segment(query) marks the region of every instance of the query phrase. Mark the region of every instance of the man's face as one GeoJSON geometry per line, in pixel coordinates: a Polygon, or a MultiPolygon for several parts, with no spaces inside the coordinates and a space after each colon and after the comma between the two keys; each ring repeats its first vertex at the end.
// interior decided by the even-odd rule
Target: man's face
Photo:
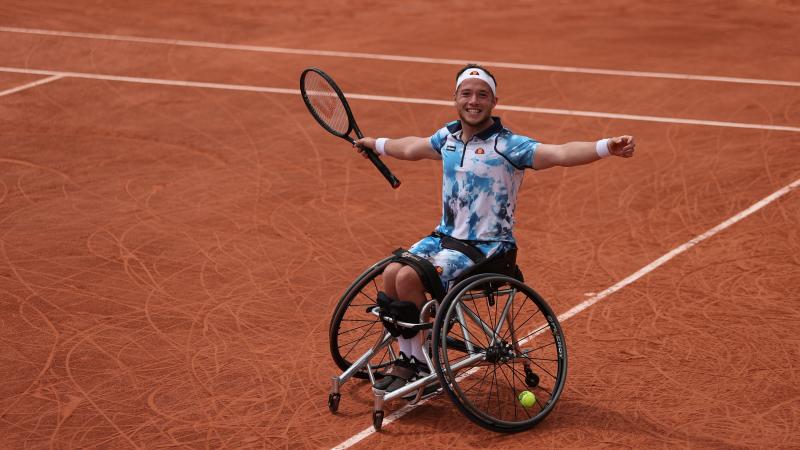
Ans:
{"type": "Polygon", "coordinates": [[[482,124],[491,117],[492,110],[496,106],[497,100],[488,84],[480,79],[470,78],[463,81],[455,93],[455,102],[458,113],[462,122],[474,127],[482,124]]]}

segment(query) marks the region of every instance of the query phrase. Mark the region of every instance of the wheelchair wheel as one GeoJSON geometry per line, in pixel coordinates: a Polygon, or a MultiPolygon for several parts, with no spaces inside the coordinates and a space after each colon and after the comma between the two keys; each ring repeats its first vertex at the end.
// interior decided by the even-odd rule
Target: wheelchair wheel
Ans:
{"type": "Polygon", "coordinates": [[[436,318],[433,337],[433,362],[441,385],[458,408],[471,420],[482,427],[499,432],[519,432],[533,427],[551,412],[563,390],[567,371],[567,352],[560,324],[548,305],[535,291],[520,281],[510,277],[494,274],[484,274],[471,277],[463,281],[450,291],[443,301],[436,318]],[[522,405],[519,396],[526,391],[533,393],[536,401],[527,407],[522,405]]]}
{"type": "MultiPolygon", "coordinates": [[[[361,274],[345,292],[338,302],[333,314],[329,329],[329,340],[331,356],[338,367],[343,371],[349,368],[355,360],[372,348],[385,331],[383,324],[376,316],[367,311],[376,304],[377,294],[383,288],[382,273],[393,257],[387,257],[374,265],[361,274]]],[[[372,363],[378,377],[382,376],[382,368],[388,365],[394,358],[394,350],[389,347],[372,359],[372,363]]],[[[353,376],[364,379],[368,378],[365,371],[359,371],[353,376]]]]}

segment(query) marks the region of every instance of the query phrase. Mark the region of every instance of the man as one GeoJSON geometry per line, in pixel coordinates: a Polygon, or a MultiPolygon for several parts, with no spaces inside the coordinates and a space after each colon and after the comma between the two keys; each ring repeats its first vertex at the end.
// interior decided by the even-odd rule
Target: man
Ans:
{"type": "MultiPolygon", "coordinates": [[[[433,159],[443,161],[443,216],[433,235],[423,238],[408,250],[414,254],[431,262],[435,266],[444,288],[475,262],[467,254],[452,249],[453,245],[443,246],[442,241],[454,238],[478,250],[486,257],[501,254],[517,247],[512,233],[516,200],[525,167],[539,170],[557,166],[576,166],[590,163],[608,156],[632,157],[635,149],[634,138],[627,135],[591,142],[572,142],[560,145],[544,144],[530,138],[514,134],[503,126],[499,118],[491,115],[498,101],[496,80],[488,70],[478,65],[469,64],[457,72],[454,99],[459,119],[446,125],[429,138],[411,137],[393,139],[364,137],[354,144],[360,153],[367,147],[379,154],[405,160],[433,159]]],[[[426,290],[415,267],[393,262],[384,270],[384,291],[380,295],[382,301],[395,305],[400,310],[419,310],[426,300],[426,290]]],[[[398,336],[401,357],[388,372],[388,376],[378,382],[375,387],[390,392],[421,376],[428,374],[422,350],[423,336],[418,334],[411,337],[398,336]]]]}

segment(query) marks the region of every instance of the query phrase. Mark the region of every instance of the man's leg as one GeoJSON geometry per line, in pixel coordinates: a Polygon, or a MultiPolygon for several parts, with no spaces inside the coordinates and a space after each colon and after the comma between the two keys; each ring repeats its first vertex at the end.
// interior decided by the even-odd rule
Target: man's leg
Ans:
{"type": "MultiPolygon", "coordinates": [[[[426,291],[420,278],[416,271],[412,267],[404,266],[397,273],[395,286],[398,298],[415,304],[420,310],[427,300],[426,291]]],[[[427,333],[425,330],[410,338],[399,337],[398,341],[402,351],[408,356],[414,358],[417,362],[425,364],[425,360],[422,349],[427,333]]]]}
{"type": "MultiPolygon", "coordinates": [[[[424,342],[425,332],[419,332],[415,336],[408,338],[396,336],[401,354],[400,358],[388,373],[394,375],[385,378],[375,383],[377,389],[392,391],[403,386],[406,382],[423,373],[427,374],[427,367],[422,350],[422,343],[424,342]]],[[[425,293],[425,289],[422,282],[414,269],[399,263],[391,263],[384,271],[384,293],[395,301],[412,303],[420,309],[427,299],[425,293]]],[[[410,322],[416,322],[418,318],[410,319],[404,319],[410,322]]]]}

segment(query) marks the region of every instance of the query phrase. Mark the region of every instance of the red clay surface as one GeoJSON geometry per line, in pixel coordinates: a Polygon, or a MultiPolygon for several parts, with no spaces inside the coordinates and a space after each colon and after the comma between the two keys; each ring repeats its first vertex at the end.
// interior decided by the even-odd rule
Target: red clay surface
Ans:
{"type": "MultiPolygon", "coordinates": [[[[197,448],[323,448],[337,445],[370,425],[371,395],[365,384],[347,384],[338,416],[329,414],[325,401],[335,367],[328,354],[327,327],[336,299],[364,267],[431,231],[440,217],[440,169],[436,163],[388,161],[404,186],[393,192],[372,166],[316,126],[297,96],[65,78],[0,98],[0,396],[0,447],[109,448],[179,446],[197,448]]],[[[796,190],[564,323],[570,359],[568,385],[556,410],[536,430],[506,437],[473,426],[445,397],[436,398],[359,443],[356,448],[395,448],[404,445],[438,448],[623,447],[791,447],[799,440],[800,284],[800,201],[796,190]]],[[[671,72],[798,81],[798,5],[789,1],[646,5],[625,1],[532,7],[522,2],[479,14],[463,6],[333,2],[265,6],[261,3],[192,2],[73,4],[11,1],[0,7],[0,26],[433,57],[671,72]]],[[[640,149],[632,160],[611,160],[580,168],[528,172],[521,194],[516,234],[522,250],[519,262],[529,281],[560,313],[800,177],[800,133],[505,112],[506,126],[549,143],[634,133],[640,149]]],[[[332,72],[348,92],[447,100],[455,66],[297,56],[0,32],[0,67],[8,67],[291,88],[303,67],[317,65],[332,72]]],[[[800,127],[800,88],[571,74],[497,69],[502,104],[793,126],[800,127]]],[[[454,116],[453,108],[354,100],[361,128],[377,136],[428,135],[454,116]]],[[[0,92],[45,76],[0,73],[0,92]]]]}

